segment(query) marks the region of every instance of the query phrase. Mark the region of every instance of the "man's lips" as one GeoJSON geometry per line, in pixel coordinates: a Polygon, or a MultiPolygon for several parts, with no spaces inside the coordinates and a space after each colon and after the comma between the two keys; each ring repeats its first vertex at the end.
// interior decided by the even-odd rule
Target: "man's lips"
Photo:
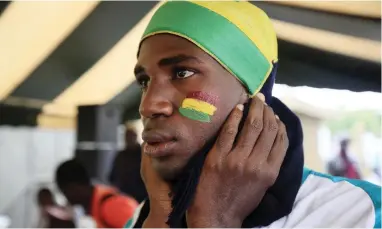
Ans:
{"type": "Polygon", "coordinates": [[[176,142],[174,141],[169,141],[165,142],[162,142],[150,144],[150,143],[145,142],[143,148],[143,152],[146,154],[151,157],[159,157],[168,156],[172,151],[172,150],[176,144],[176,142]]]}
{"type": "Polygon", "coordinates": [[[152,157],[161,157],[169,155],[176,144],[176,139],[175,139],[169,135],[162,133],[154,131],[144,131],[142,134],[142,138],[144,142],[143,148],[143,152],[152,157]]]}

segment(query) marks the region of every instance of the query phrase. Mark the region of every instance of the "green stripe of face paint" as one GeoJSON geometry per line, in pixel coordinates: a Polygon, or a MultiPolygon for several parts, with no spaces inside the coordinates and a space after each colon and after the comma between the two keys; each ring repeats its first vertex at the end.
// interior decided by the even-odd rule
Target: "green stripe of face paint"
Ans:
{"type": "Polygon", "coordinates": [[[268,69],[272,66],[261,53],[256,46],[240,29],[223,17],[208,9],[190,2],[184,1],[171,1],[164,4],[154,15],[145,31],[144,35],[153,33],[170,31],[182,34],[199,44],[213,54],[233,72],[245,85],[252,94],[256,91],[267,76],[268,69]]]}
{"type": "Polygon", "coordinates": [[[190,119],[202,122],[210,122],[211,120],[209,115],[205,113],[197,111],[193,109],[183,108],[179,108],[179,112],[184,116],[190,119]]]}

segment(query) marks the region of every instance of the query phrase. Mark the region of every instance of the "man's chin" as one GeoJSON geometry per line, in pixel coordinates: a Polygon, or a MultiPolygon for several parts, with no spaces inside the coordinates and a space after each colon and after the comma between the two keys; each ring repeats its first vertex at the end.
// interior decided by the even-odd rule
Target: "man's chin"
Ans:
{"type": "Polygon", "coordinates": [[[183,169],[184,166],[177,167],[173,165],[165,165],[168,163],[158,162],[154,163],[154,168],[162,179],[167,182],[173,182],[177,180],[182,173],[183,169]]]}
{"type": "Polygon", "coordinates": [[[157,171],[159,175],[164,181],[169,182],[173,182],[179,179],[179,177],[181,174],[181,169],[168,168],[158,169],[157,171]]]}

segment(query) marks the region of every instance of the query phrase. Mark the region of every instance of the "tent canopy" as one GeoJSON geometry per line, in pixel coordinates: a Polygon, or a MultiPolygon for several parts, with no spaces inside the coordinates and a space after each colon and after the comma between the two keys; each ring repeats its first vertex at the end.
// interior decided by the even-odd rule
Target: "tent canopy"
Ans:
{"type": "MultiPolygon", "coordinates": [[[[150,16],[158,2],[134,2],[130,1],[112,2],[108,1],[74,2],[0,2],[0,49],[2,53],[0,60],[0,103],[18,106],[32,107],[40,111],[39,120],[71,120],[76,114],[76,106],[90,104],[118,104],[127,110],[125,118],[137,117],[137,107],[140,97],[139,89],[134,82],[133,70],[137,45],[150,16]]],[[[354,91],[381,91],[381,62],[380,58],[381,36],[381,2],[311,2],[277,1],[275,2],[253,2],[259,7],[266,11],[272,19],[279,38],[279,69],[277,82],[293,86],[308,86],[322,88],[347,89],[354,91]]]]}

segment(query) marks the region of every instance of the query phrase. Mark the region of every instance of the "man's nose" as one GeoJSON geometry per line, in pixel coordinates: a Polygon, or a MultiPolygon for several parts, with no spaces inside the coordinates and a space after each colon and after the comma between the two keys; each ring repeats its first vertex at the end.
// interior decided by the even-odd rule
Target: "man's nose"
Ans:
{"type": "Polygon", "coordinates": [[[171,116],[173,112],[173,105],[171,101],[170,94],[170,89],[165,87],[161,85],[156,85],[150,84],[145,93],[143,92],[139,111],[141,115],[146,118],[153,118],[161,116],[171,116]]]}

